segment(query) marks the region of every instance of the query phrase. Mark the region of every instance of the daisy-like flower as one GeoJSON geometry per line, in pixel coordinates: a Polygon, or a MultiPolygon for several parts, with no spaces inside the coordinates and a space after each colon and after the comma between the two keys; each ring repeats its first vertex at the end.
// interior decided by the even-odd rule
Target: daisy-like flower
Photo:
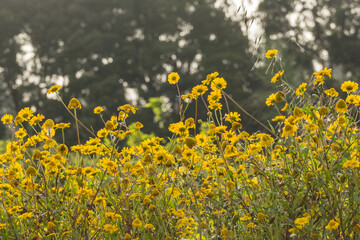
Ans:
{"type": "Polygon", "coordinates": [[[218,72],[214,72],[212,73],[207,75],[206,80],[204,80],[203,79],[202,84],[207,85],[209,85],[219,74],[218,72]]]}
{"type": "Polygon", "coordinates": [[[170,84],[175,84],[179,81],[180,77],[178,74],[179,73],[173,72],[168,75],[168,80],[170,84]]]}
{"type": "Polygon", "coordinates": [[[58,92],[61,88],[61,86],[59,85],[55,85],[53,86],[50,88],[49,88],[47,93],[50,94],[58,92]]]}
{"type": "Polygon", "coordinates": [[[94,114],[99,114],[104,111],[102,107],[100,106],[98,106],[94,108],[94,114]]]}
{"type": "Polygon", "coordinates": [[[139,218],[134,218],[136,219],[132,222],[132,226],[136,228],[141,228],[142,224],[139,218]]]}
{"type": "Polygon", "coordinates": [[[114,225],[109,224],[105,224],[103,227],[103,229],[111,234],[112,233],[113,233],[119,229],[114,225]]]}
{"type": "Polygon", "coordinates": [[[285,123],[285,126],[283,128],[283,132],[281,136],[281,137],[285,137],[287,140],[289,136],[294,136],[297,129],[298,128],[294,125],[287,123],[285,123]]]}
{"type": "Polygon", "coordinates": [[[324,93],[329,96],[334,97],[336,97],[340,94],[333,88],[327,90],[325,90],[324,93]]]}
{"type": "Polygon", "coordinates": [[[307,83],[303,83],[297,88],[296,93],[299,97],[300,96],[304,95],[304,94],[306,90],[307,83]]]}
{"type": "Polygon", "coordinates": [[[276,102],[275,100],[276,98],[276,94],[271,94],[266,100],[266,105],[269,106],[276,102]]]}
{"type": "Polygon", "coordinates": [[[211,89],[215,91],[215,90],[222,89],[226,88],[227,84],[226,80],[223,79],[225,78],[216,78],[212,81],[211,85],[211,89]]]}
{"type": "Polygon", "coordinates": [[[346,81],[342,84],[341,89],[341,90],[349,94],[350,93],[356,91],[358,88],[358,83],[357,83],[350,81],[346,81]]]}
{"type": "Polygon", "coordinates": [[[192,90],[192,94],[197,97],[204,94],[208,89],[209,88],[203,85],[199,85],[195,86],[192,90]]]}
{"type": "Polygon", "coordinates": [[[81,105],[78,99],[74,98],[72,98],[69,103],[68,106],[69,109],[77,109],[77,108],[81,109],[81,105]]]}
{"type": "Polygon", "coordinates": [[[335,109],[337,113],[343,113],[347,111],[348,109],[348,107],[346,103],[343,99],[340,99],[336,104],[335,109]]]}
{"type": "Polygon", "coordinates": [[[284,70],[277,72],[271,80],[272,83],[275,83],[280,80],[284,72],[284,70]]]}
{"type": "Polygon", "coordinates": [[[335,230],[339,227],[340,223],[340,219],[336,217],[334,219],[330,220],[330,221],[326,227],[325,228],[329,230],[335,230]]]}
{"type": "Polygon", "coordinates": [[[8,114],[5,114],[1,119],[2,123],[5,124],[10,124],[12,122],[13,116],[8,114]]]}
{"type": "Polygon", "coordinates": [[[274,49],[272,50],[268,50],[265,55],[266,58],[273,58],[277,56],[278,52],[278,50],[274,49]]]}

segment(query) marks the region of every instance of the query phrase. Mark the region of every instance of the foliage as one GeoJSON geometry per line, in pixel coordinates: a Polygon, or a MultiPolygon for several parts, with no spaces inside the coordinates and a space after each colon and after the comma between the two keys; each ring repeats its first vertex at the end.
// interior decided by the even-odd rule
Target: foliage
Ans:
{"type": "MultiPolygon", "coordinates": [[[[139,109],[128,104],[119,106],[115,115],[105,118],[103,108],[97,107],[94,112],[104,124],[94,135],[76,116],[82,111],[81,102],[74,98],[66,105],[60,96],[62,91],[58,85],[50,88],[47,93],[55,95],[75,120],[73,133],[79,142],[71,147],[65,142],[64,131],[70,131],[68,123],[57,123],[40,115],[34,116],[31,109],[25,107],[16,116],[4,115],[1,120],[13,129],[14,140],[6,145],[6,152],[0,155],[2,166],[0,230],[4,239],[21,238],[150,239],[287,239],[354,239],[359,238],[360,224],[359,208],[360,204],[360,191],[359,176],[360,160],[358,120],[360,100],[358,84],[348,80],[341,85],[342,96],[335,90],[326,87],[331,78],[332,69],[326,68],[314,74],[311,80],[295,87],[286,80],[286,75],[278,75],[276,81],[272,80],[281,90],[269,96],[265,103],[280,115],[273,119],[276,125],[262,126],[269,131],[265,133],[259,131],[251,135],[242,129],[240,113],[231,111],[228,104],[232,102],[254,121],[258,121],[230,96],[226,92],[227,82],[216,72],[209,74],[206,79],[194,87],[190,94],[179,94],[179,98],[173,100],[182,102],[178,115],[180,121],[171,123],[168,128],[172,135],[168,140],[142,134],[143,125],[139,122],[130,129],[127,123],[139,109]],[[194,115],[187,113],[188,106],[194,104],[198,110],[200,103],[208,110],[207,119],[199,119],[196,110],[194,115]],[[85,141],[79,134],[79,128],[85,129],[92,137],[85,141]],[[128,136],[133,144],[127,147],[119,147],[120,141],[125,141],[128,136]],[[56,135],[62,135],[62,141],[53,140],[56,135]]],[[[268,55],[270,63],[278,72],[283,71],[277,50],[268,55]]]]}

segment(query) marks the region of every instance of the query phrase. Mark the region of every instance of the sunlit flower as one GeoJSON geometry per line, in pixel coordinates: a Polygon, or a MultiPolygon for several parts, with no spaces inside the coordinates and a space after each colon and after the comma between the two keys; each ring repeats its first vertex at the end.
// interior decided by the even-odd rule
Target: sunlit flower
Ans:
{"type": "Polygon", "coordinates": [[[69,109],[77,109],[77,108],[81,109],[81,105],[78,99],[74,98],[72,98],[69,103],[68,106],[69,109]]]}
{"type": "Polygon", "coordinates": [[[341,86],[341,90],[349,94],[350,93],[356,91],[358,88],[358,83],[357,83],[350,81],[345,81],[341,86]]]}
{"type": "Polygon", "coordinates": [[[275,83],[280,80],[284,73],[284,70],[280,71],[278,71],[271,80],[272,83],[275,83]]]}
{"type": "Polygon", "coordinates": [[[278,50],[274,49],[272,50],[268,50],[265,55],[266,58],[273,58],[277,56],[278,52],[278,50]]]}
{"type": "Polygon", "coordinates": [[[1,119],[2,123],[5,124],[10,124],[12,122],[13,116],[8,114],[5,114],[1,119]]]}
{"type": "Polygon", "coordinates": [[[94,108],[94,114],[99,114],[104,111],[102,107],[100,106],[98,106],[94,108]]]}
{"type": "Polygon", "coordinates": [[[305,95],[304,94],[306,90],[307,83],[302,83],[296,90],[296,94],[299,96],[305,95]]]}
{"type": "Polygon", "coordinates": [[[58,92],[61,88],[61,86],[59,85],[55,85],[53,86],[50,88],[49,88],[47,93],[50,94],[58,92]]]}
{"type": "Polygon", "coordinates": [[[340,222],[339,218],[335,217],[334,219],[330,220],[330,222],[328,224],[325,228],[329,230],[335,230],[339,227],[340,223],[340,222]]]}
{"type": "Polygon", "coordinates": [[[347,111],[348,109],[348,107],[346,103],[343,99],[340,99],[336,104],[335,109],[337,113],[343,113],[347,111]]]}
{"type": "Polygon", "coordinates": [[[175,84],[179,81],[180,77],[178,74],[179,73],[173,72],[169,74],[168,77],[168,82],[171,84],[175,84]]]}
{"type": "Polygon", "coordinates": [[[132,222],[132,226],[136,228],[141,228],[142,224],[139,218],[134,218],[136,219],[132,222]]]}

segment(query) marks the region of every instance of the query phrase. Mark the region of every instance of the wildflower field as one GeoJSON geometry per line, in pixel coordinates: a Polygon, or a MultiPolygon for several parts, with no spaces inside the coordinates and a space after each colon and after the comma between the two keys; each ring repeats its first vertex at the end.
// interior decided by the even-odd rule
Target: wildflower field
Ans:
{"type": "Polygon", "coordinates": [[[350,81],[341,82],[338,89],[326,88],[333,69],[326,68],[316,73],[298,86],[292,86],[286,80],[286,69],[281,68],[277,50],[269,50],[266,54],[268,64],[274,71],[274,77],[270,80],[278,91],[267,98],[266,103],[270,111],[275,111],[279,114],[267,123],[260,123],[263,130],[250,134],[242,129],[241,114],[253,117],[236,101],[236,97],[226,94],[226,87],[232,85],[215,72],[210,74],[187,94],[183,94],[178,86],[181,76],[174,72],[168,75],[169,87],[174,87],[175,101],[180,102],[179,121],[168,125],[169,138],[149,137],[141,131],[143,124],[135,121],[137,108],[128,104],[120,106],[110,119],[104,119],[102,106],[94,108],[94,116],[102,119],[105,127],[92,131],[79,120],[76,113],[82,109],[78,99],[65,100],[61,98],[61,86],[55,85],[48,90],[48,94],[56,94],[60,103],[75,120],[71,123],[57,123],[27,108],[22,109],[16,116],[5,114],[0,120],[12,130],[13,137],[6,145],[6,151],[0,155],[1,169],[0,195],[0,239],[11,239],[210,239],[360,239],[360,172],[360,142],[358,125],[360,97],[357,83],[350,81]],[[78,145],[68,146],[63,134],[71,124],[75,125],[78,145]],[[190,117],[186,111],[191,104],[208,109],[207,119],[198,119],[197,114],[190,117]],[[89,139],[79,139],[79,128],[88,131],[89,139]],[[118,147],[123,140],[131,143],[124,147],[118,147]],[[55,141],[54,136],[63,136],[61,142],[55,141]],[[136,122],[131,130],[127,122],[136,122]],[[238,108],[229,109],[229,102],[238,108]]]}

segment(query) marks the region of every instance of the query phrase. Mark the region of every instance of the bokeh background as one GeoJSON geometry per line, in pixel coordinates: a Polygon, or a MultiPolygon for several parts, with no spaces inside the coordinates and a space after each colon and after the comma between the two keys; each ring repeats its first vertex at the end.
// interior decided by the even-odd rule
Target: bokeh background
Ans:
{"type": "MultiPolygon", "coordinates": [[[[313,72],[325,67],[333,68],[333,79],[326,84],[339,86],[339,82],[349,80],[360,82],[360,0],[260,0],[256,1],[214,0],[33,0],[0,0],[0,116],[7,113],[15,115],[22,107],[31,107],[34,111],[58,122],[74,122],[57,99],[46,94],[47,89],[56,83],[63,86],[59,93],[67,104],[72,97],[78,98],[83,107],[78,113],[79,118],[86,125],[96,130],[102,127],[101,120],[92,112],[95,106],[105,107],[105,118],[115,114],[118,106],[128,103],[138,106],[139,112],[132,120],[144,123],[144,132],[166,137],[168,124],[179,120],[175,86],[167,84],[167,75],[174,70],[182,76],[179,83],[182,93],[189,91],[210,73],[216,71],[228,82],[228,93],[252,114],[266,124],[273,114],[264,103],[269,94],[277,90],[270,80],[274,73],[263,56],[266,50],[275,48],[279,50],[287,80],[296,85],[303,81],[309,81],[313,72]]],[[[242,113],[243,128],[250,132],[262,129],[242,113]]],[[[8,139],[12,136],[6,126],[0,125],[0,139],[8,139]]],[[[68,130],[68,143],[76,139],[74,131],[68,130]]],[[[206,118],[205,108],[201,109],[200,118],[206,118]]],[[[188,117],[195,109],[189,108],[188,117]]],[[[87,132],[82,132],[83,137],[89,137],[87,132]]]]}

